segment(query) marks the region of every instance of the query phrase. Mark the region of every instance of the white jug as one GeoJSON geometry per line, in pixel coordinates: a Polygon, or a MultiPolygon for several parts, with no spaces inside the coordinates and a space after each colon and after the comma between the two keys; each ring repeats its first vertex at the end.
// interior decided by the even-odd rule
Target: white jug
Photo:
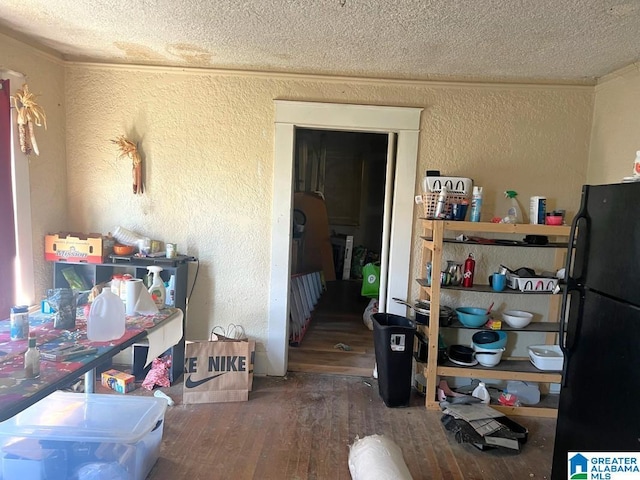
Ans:
{"type": "Polygon", "coordinates": [[[124,304],[120,298],[111,292],[109,288],[103,288],[102,293],[95,298],[91,306],[89,315],[87,321],[87,336],[90,341],[108,341],[120,338],[125,333],[125,309],[124,304]]]}

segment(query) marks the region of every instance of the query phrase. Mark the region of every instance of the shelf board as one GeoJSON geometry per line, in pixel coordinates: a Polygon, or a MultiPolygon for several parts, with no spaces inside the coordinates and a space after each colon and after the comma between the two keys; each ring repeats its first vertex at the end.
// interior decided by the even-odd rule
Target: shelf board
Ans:
{"type": "Polygon", "coordinates": [[[437,367],[437,375],[470,378],[485,378],[505,380],[516,380],[549,383],[560,383],[562,375],[560,371],[541,371],[531,364],[529,360],[502,360],[497,367],[485,367],[478,365],[471,367],[465,367],[459,366],[447,360],[437,367]]]}
{"type": "Polygon", "coordinates": [[[515,407],[504,406],[499,404],[491,404],[492,407],[508,416],[527,416],[551,418],[556,418],[559,401],[559,394],[541,394],[541,398],[539,403],[535,405],[515,407]]]}
{"type": "MultiPolygon", "coordinates": [[[[532,322],[524,328],[515,328],[508,326],[503,320],[501,331],[528,332],[538,332],[559,333],[559,322],[532,322]]],[[[455,320],[449,325],[439,327],[442,328],[451,328],[475,330],[481,330],[492,331],[494,330],[484,327],[468,327],[459,322],[459,320],[455,320]]]]}
{"type": "MultiPolygon", "coordinates": [[[[447,286],[441,285],[440,290],[455,290],[471,292],[483,293],[515,295],[556,295],[551,291],[529,291],[525,292],[515,289],[506,288],[501,291],[494,291],[491,286],[483,284],[476,284],[472,287],[454,286],[449,285],[447,286]]],[[[419,278],[415,280],[422,288],[431,288],[426,279],[419,278]]],[[[564,285],[560,285],[561,291],[564,287],[564,285]]]]}
{"type": "MultiPolygon", "coordinates": [[[[479,246],[515,247],[522,248],[551,248],[558,249],[556,248],[565,249],[569,247],[568,243],[564,242],[551,242],[545,245],[530,244],[519,241],[516,243],[507,243],[507,240],[503,243],[498,239],[489,239],[485,242],[474,241],[470,240],[466,241],[444,238],[443,243],[479,246]]],[[[433,251],[433,240],[431,237],[421,236],[423,243],[430,245],[426,247],[433,251]]]]}
{"type": "MultiPolygon", "coordinates": [[[[530,291],[524,292],[518,289],[512,289],[508,287],[501,291],[495,291],[490,285],[482,284],[474,284],[474,287],[464,287],[460,285],[456,286],[448,285],[441,285],[441,290],[459,290],[484,293],[502,294],[543,295],[552,295],[555,294],[551,291],[530,291]]],[[[560,285],[561,290],[564,285],[560,285]]],[[[426,280],[424,280],[424,281],[426,285],[426,280]]]]}
{"type": "MultiPolygon", "coordinates": [[[[557,418],[557,412],[559,401],[559,395],[555,394],[541,394],[541,399],[539,403],[535,405],[527,406],[511,407],[493,403],[490,404],[491,407],[503,413],[508,416],[526,416],[548,418],[557,418]]],[[[426,407],[431,410],[441,410],[438,400],[426,401],[426,407]]]]}
{"type": "MultiPolygon", "coordinates": [[[[565,236],[569,236],[570,232],[570,227],[565,225],[557,226],[526,224],[510,224],[482,222],[444,221],[444,230],[447,231],[473,232],[513,234],[528,235],[565,236]]],[[[435,222],[443,222],[442,220],[435,220],[422,218],[425,228],[432,229],[435,222]]]]}

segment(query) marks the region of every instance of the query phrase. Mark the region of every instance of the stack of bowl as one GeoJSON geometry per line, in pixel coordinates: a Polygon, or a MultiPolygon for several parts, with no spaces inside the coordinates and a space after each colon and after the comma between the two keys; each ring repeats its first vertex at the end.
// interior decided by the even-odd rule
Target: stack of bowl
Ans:
{"type": "Polygon", "coordinates": [[[499,364],[506,345],[507,337],[506,331],[483,330],[475,333],[472,337],[473,348],[475,352],[475,357],[479,364],[486,367],[493,367],[499,364]]]}
{"type": "Polygon", "coordinates": [[[489,318],[489,314],[485,308],[469,307],[460,307],[456,309],[456,313],[459,320],[464,326],[472,328],[477,328],[483,326],[487,322],[489,318]]]}

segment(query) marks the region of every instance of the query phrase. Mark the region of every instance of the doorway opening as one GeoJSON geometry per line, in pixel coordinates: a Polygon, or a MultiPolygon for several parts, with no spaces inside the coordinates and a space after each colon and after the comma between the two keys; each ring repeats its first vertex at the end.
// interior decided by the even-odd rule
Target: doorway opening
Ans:
{"type": "Polygon", "coordinates": [[[268,375],[285,376],[287,371],[290,307],[289,303],[291,252],[293,209],[292,183],[293,179],[295,132],[296,128],[305,128],[394,134],[396,157],[393,179],[393,194],[385,199],[385,223],[383,229],[383,245],[389,245],[381,263],[382,271],[380,276],[388,282],[380,287],[381,311],[401,314],[405,308],[392,301],[391,297],[408,298],[411,249],[413,234],[414,209],[420,116],[423,108],[343,104],[274,100],[275,110],[275,143],[272,205],[271,214],[271,267],[269,283],[269,311],[267,336],[264,350],[256,351],[256,369],[268,375]]]}
{"type": "Polygon", "coordinates": [[[375,361],[372,332],[363,322],[363,314],[371,300],[361,295],[363,264],[381,261],[383,241],[383,225],[389,134],[296,128],[293,184],[294,232],[292,242],[292,275],[313,271],[322,271],[326,287],[311,315],[311,321],[302,338],[292,343],[289,352],[289,370],[370,376],[375,361]],[[296,217],[302,219],[303,225],[296,224],[296,217]]]}

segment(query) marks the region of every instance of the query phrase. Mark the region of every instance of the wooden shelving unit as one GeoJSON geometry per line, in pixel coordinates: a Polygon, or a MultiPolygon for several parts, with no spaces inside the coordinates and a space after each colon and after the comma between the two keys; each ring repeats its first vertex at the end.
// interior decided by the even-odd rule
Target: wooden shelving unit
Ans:
{"type": "MultiPolygon", "coordinates": [[[[420,219],[423,223],[422,250],[422,258],[423,270],[426,261],[432,261],[432,272],[441,272],[443,264],[442,256],[446,243],[467,244],[480,247],[499,248],[555,248],[553,269],[558,269],[564,266],[567,244],[557,240],[569,239],[570,227],[523,224],[498,224],[482,222],[463,222],[420,219]],[[445,239],[445,232],[463,232],[467,234],[490,234],[494,236],[533,235],[544,235],[550,237],[551,243],[543,246],[503,242],[462,242],[457,240],[445,239]]],[[[550,292],[523,292],[507,288],[501,292],[494,292],[489,285],[475,285],[472,289],[461,287],[443,287],[437,281],[429,285],[425,277],[417,280],[421,287],[421,299],[430,299],[431,305],[429,326],[419,326],[428,338],[428,355],[424,375],[426,379],[426,409],[440,410],[436,397],[438,377],[485,378],[504,380],[517,380],[544,383],[560,383],[562,378],[561,372],[541,371],[532,365],[527,358],[505,358],[495,367],[489,368],[480,366],[470,367],[462,367],[448,361],[438,365],[438,339],[441,328],[466,328],[457,321],[447,326],[440,326],[439,317],[441,291],[445,289],[462,290],[493,294],[550,295],[550,292]]],[[[502,329],[508,332],[546,332],[546,343],[553,343],[557,342],[561,295],[552,295],[549,302],[548,321],[532,323],[523,329],[515,329],[504,325],[502,329]]],[[[538,405],[527,407],[505,407],[498,405],[491,405],[507,414],[547,417],[555,418],[557,410],[557,395],[544,394],[541,401],[538,405]]]]}

